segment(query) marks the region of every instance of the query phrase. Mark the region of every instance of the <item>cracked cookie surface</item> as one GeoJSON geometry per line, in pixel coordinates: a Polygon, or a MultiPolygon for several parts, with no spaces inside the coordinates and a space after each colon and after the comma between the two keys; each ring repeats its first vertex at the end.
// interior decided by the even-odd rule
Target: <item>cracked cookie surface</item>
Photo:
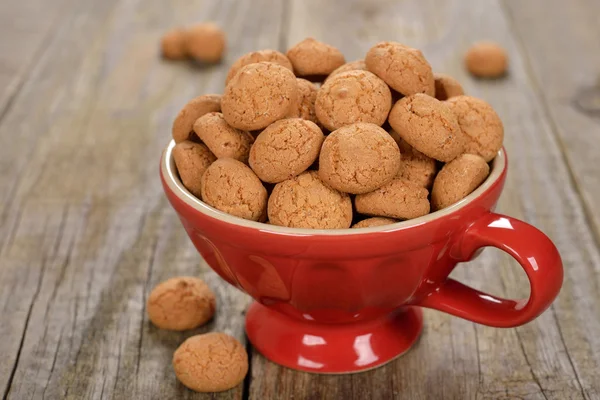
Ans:
{"type": "Polygon", "coordinates": [[[201,197],[201,178],[206,169],[216,160],[216,156],[210,151],[206,145],[189,141],[184,141],[175,145],[172,152],[178,173],[184,186],[195,196],[200,199],[201,197]]]}
{"type": "Polygon", "coordinates": [[[243,55],[234,62],[230,68],[225,81],[225,85],[227,85],[240,69],[249,64],[261,62],[271,62],[283,66],[293,72],[293,68],[291,62],[283,53],[275,50],[267,49],[248,53],[243,55]]]}
{"type": "Polygon", "coordinates": [[[343,55],[337,48],[312,38],[308,38],[298,43],[288,50],[286,54],[293,66],[295,75],[302,76],[327,75],[345,63],[345,59],[343,55]]]}
{"type": "Polygon", "coordinates": [[[459,82],[454,78],[448,75],[440,73],[434,73],[435,89],[435,96],[438,100],[442,101],[457,96],[464,95],[464,90],[459,82]]]}
{"type": "Polygon", "coordinates": [[[248,159],[250,148],[255,138],[250,133],[234,128],[227,124],[222,114],[218,112],[213,112],[204,115],[195,122],[193,127],[196,134],[217,158],[232,158],[242,162],[246,163],[248,159]]]}
{"type": "Polygon", "coordinates": [[[428,198],[428,191],[424,188],[402,178],[396,178],[387,184],[369,193],[357,195],[355,199],[355,205],[357,212],[367,215],[405,220],[416,218],[428,214],[430,210],[430,204],[428,198]]]}
{"type": "Polygon", "coordinates": [[[477,155],[469,154],[463,154],[452,161],[448,163],[440,170],[434,182],[431,197],[431,203],[434,211],[445,208],[459,201],[474,191],[487,177],[489,173],[489,166],[483,158],[477,155]]]}
{"type": "Polygon", "coordinates": [[[296,117],[305,119],[313,122],[316,124],[320,124],[316,115],[315,106],[316,99],[318,90],[312,82],[301,78],[297,78],[297,85],[298,91],[297,102],[295,107],[289,116],[290,117],[296,117]]]}
{"type": "Polygon", "coordinates": [[[172,136],[176,143],[193,138],[193,126],[196,120],[202,116],[210,112],[221,112],[221,96],[216,94],[208,94],[206,95],[199,96],[189,101],[179,112],[174,120],[172,127],[172,136]]]}

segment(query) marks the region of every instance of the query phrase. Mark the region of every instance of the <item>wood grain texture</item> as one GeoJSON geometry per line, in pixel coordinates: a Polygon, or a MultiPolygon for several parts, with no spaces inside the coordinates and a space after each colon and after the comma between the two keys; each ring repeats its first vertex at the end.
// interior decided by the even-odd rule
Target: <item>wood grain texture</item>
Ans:
{"type": "MultiPolygon", "coordinates": [[[[594,332],[600,331],[595,306],[599,300],[598,279],[600,255],[581,203],[540,98],[519,48],[519,40],[512,29],[501,5],[496,1],[441,1],[401,2],[381,0],[375,1],[328,2],[292,0],[291,23],[288,42],[292,45],[306,36],[313,36],[339,47],[349,60],[362,58],[369,47],[379,40],[396,40],[422,49],[436,71],[449,73],[460,80],[468,93],[488,100],[502,116],[506,132],[505,144],[510,158],[509,178],[497,211],[528,221],[539,227],[555,241],[564,259],[566,272],[564,289],[554,306],[535,321],[521,328],[502,330],[480,326],[432,311],[425,313],[426,329],[421,339],[412,351],[383,368],[358,375],[344,376],[316,376],[279,368],[260,356],[253,356],[250,398],[271,398],[276,394],[286,399],[301,392],[306,398],[325,399],[349,398],[442,399],[486,399],[509,398],[532,399],[590,399],[599,397],[598,368],[600,344],[594,332]],[[470,44],[481,39],[494,39],[506,45],[511,59],[511,72],[507,79],[496,81],[477,81],[468,76],[462,67],[462,55],[470,44]]],[[[480,258],[455,271],[454,276],[478,288],[508,297],[522,297],[529,291],[525,276],[510,258],[489,248],[480,258]]]]}
{"type": "Polygon", "coordinates": [[[201,261],[165,198],[158,178],[158,162],[161,150],[169,140],[171,121],[181,106],[191,98],[206,92],[221,92],[227,68],[237,56],[253,48],[276,47],[280,39],[281,7],[267,7],[267,2],[199,1],[172,2],[131,0],[82,0],[60,13],[61,23],[26,78],[0,124],[0,194],[0,308],[10,317],[0,325],[0,391],[5,399],[44,398],[134,398],[144,399],[199,398],[241,399],[244,385],[225,393],[204,395],[191,392],[176,381],[170,364],[173,351],[187,336],[208,330],[226,331],[244,342],[243,315],[249,298],[217,278],[201,261]],[[217,293],[219,307],[216,319],[203,329],[183,334],[159,331],[148,322],[144,308],[147,294],[157,282],[181,274],[203,276],[217,293]],[[187,63],[167,63],[158,56],[158,42],[162,33],[173,26],[211,19],[225,26],[231,45],[224,65],[203,68],[187,63]],[[247,18],[254,6],[266,10],[255,18],[247,18]]]}

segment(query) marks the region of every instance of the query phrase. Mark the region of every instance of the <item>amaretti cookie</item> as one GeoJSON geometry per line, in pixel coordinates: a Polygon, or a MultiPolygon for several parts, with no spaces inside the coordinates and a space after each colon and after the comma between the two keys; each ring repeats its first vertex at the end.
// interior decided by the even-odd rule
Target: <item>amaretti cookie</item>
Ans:
{"type": "Polygon", "coordinates": [[[272,183],[277,183],[293,177],[305,171],[318,157],[324,138],[322,131],[314,122],[298,118],[277,121],[266,128],[259,134],[250,152],[249,164],[253,170],[262,181],[272,183]]]}
{"type": "Polygon", "coordinates": [[[286,54],[293,66],[295,74],[299,76],[327,75],[345,63],[345,59],[343,55],[337,48],[319,41],[313,38],[306,38],[288,50],[286,54]]]}
{"type": "Polygon", "coordinates": [[[370,72],[354,70],[340,73],[328,80],[318,91],[315,105],[315,109],[318,120],[329,130],[335,130],[343,126],[359,122],[368,122],[381,126],[386,120],[391,108],[392,97],[391,92],[386,83],[370,72]]]}
{"type": "Polygon", "coordinates": [[[186,33],[185,29],[181,28],[176,28],[165,33],[161,39],[161,53],[164,58],[173,60],[182,59],[186,58],[187,54],[185,44],[186,37],[186,33]]]}
{"type": "Polygon", "coordinates": [[[293,178],[277,184],[273,190],[268,202],[268,217],[270,224],[295,228],[330,229],[345,229],[350,227],[352,220],[352,205],[349,196],[330,187],[321,180],[316,171],[307,171],[293,178]]]}
{"type": "Polygon", "coordinates": [[[238,217],[255,221],[264,221],[266,217],[267,191],[253,171],[246,165],[239,161],[228,158],[222,158],[217,160],[208,167],[201,179],[201,188],[202,200],[214,208],[238,217]]]}
{"type": "Polygon", "coordinates": [[[434,73],[435,89],[435,96],[438,100],[443,101],[455,96],[464,95],[464,91],[461,84],[454,78],[448,75],[440,73],[434,73]]]}
{"type": "Polygon", "coordinates": [[[403,178],[425,188],[430,189],[433,183],[437,170],[437,164],[435,160],[416,150],[405,141],[401,140],[398,143],[401,155],[401,159],[400,168],[397,177],[403,178]]]}
{"type": "Polygon", "coordinates": [[[236,60],[230,68],[226,78],[225,84],[227,85],[231,79],[235,76],[240,69],[249,64],[261,62],[269,62],[278,64],[292,71],[293,69],[291,62],[283,53],[275,50],[266,49],[245,54],[236,60]]]}
{"type": "Polygon", "coordinates": [[[377,125],[369,123],[357,123],[340,128],[328,135],[323,144],[319,158],[319,177],[333,188],[343,192],[356,194],[369,192],[384,185],[396,176],[400,167],[400,152],[396,143],[389,134],[377,125]]]}
{"type": "Polygon", "coordinates": [[[483,158],[477,155],[469,154],[463,154],[458,157],[444,166],[438,174],[434,182],[431,194],[431,204],[434,211],[442,209],[454,204],[474,191],[487,177],[489,173],[489,167],[483,158]]]}
{"type": "Polygon", "coordinates": [[[398,221],[390,218],[378,217],[371,217],[373,218],[368,218],[361,221],[353,225],[352,228],[364,228],[380,226],[392,224],[398,222],[398,221]]]}
{"type": "Polygon", "coordinates": [[[487,41],[482,41],[472,45],[466,53],[464,61],[467,69],[473,76],[484,78],[494,78],[499,77],[505,74],[508,67],[508,55],[505,49],[495,42],[487,41]]]}
{"type": "Polygon", "coordinates": [[[188,141],[184,141],[175,145],[172,152],[178,173],[184,186],[196,197],[201,198],[201,178],[206,169],[216,160],[216,156],[203,144],[188,141]]]}
{"type": "Polygon", "coordinates": [[[298,91],[296,78],[290,70],[280,65],[268,62],[260,62],[244,66],[232,79],[227,86],[221,101],[221,106],[224,117],[228,124],[238,129],[248,131],[262,129],[274,122],[289,115],[293,106],[297,106],[298,91]]]}
{"type": "Polygon", "coordinates": [[[368,71],[367,70],[367,69],[364,59],[360,59],[355,61],[349,62],[337,68],[329,74],[325,82],[334,76],[340,73],[345,72],[356,70],[368,71]]]}
{"type": "Polygon", "coordinates": [[[404,220],[416,218],[428,214],[430,210],[430,204],[428,198],[428,191],[424,188],[402,178],[395,178],[390,182],[383,186],[371,192],[357,195],[355,199],[355,203],[356,211],[362,214],[404,220]]]}
{"type": "Polygon", "coordinates": [[[198,392],[218,392],[228,390],[235,387],[243,381],[248,371],[248,357],[244,346],[236,339],[224,333],[213,332],[205,334],[193,336],[184,341],[174,353],[172,364],[176,375],[179,381],[188,388],[198,392]]]}
{"type": "Polygon", "coordinates": [[[193,138],[193,126],[196,120],[207,113],[221,111],[221,96],[216,94],[207,94],[205,95],[199,96],[191,100],[180,110],[173,123],[172,128],[172,136],[176,143],[193,138]]]}
{"type": "Polygon", "coordinates": [[[253,136],[247,132],[234,128],[227,124],[222,113],[216,112],[211,112],[201,117],[194,123],[193,128],[196,134],[206,145],[217,158],[232,158],[242,162],[247,162],[251,146],[254,140],[253,136]]]}
{"type": "Polygon", "coordinates": [[[400,136],[404,140],[417,150],[427,156],[443,162],[450,161],[463,152],[465,144],[464,136],[461,130],[456,117],[448,105],[430,96],[420,93],[401,98],[393,107],[389,116],[389,122],[391,126],[400,136]]]}
{"type": "Polygon", "coordinates": [[[216,305],[215,295],[207,285],[201,279],[193,277],[175,277],[161,283],[154,288],[148,297],[146,308],[150,321],[159,328],[168,330],[181,331],[196,328],[204,324],[213,317],[216,305]]]}
{"type": "Polygon", "coordinates": [[[225,33],[214,23],[207,22],[195,25],[187,29],[185,43],[186,53],[191,57],[199,61],[207,63],[216,63],[220,61],[225,51],[226,43],[225,33]]]}
{"type": "Polygon", "coordinates": [[[365,58],[367,69],[382,79],[393,89],[406,96],[418,93],[424,93],[434,97],[435,87],[433,73],[430,65],[419,50],[408,47],[396,42],[379,42],[369,50],[365,58]]]}
{"type": "Polygon", "coordinates": [[[312,82],[301,78],[297,78],[297,83],[298,93],[296,106],[293,109],[289,116],[290,117],[299,117],[313,122],[319,124],[315,109],[315,104],[318,90],[312,82]]]}
{"type": "Polygon", "coordinates": [[[483,100],[469,96],[457,96],[449,99],[446,103],[450,108],[456,117],[465,139],[465,148],[463,152],[480,155],[487,162],[491,161],[503,145],[504,131],[502,121],[491,105],[483,100]]]}

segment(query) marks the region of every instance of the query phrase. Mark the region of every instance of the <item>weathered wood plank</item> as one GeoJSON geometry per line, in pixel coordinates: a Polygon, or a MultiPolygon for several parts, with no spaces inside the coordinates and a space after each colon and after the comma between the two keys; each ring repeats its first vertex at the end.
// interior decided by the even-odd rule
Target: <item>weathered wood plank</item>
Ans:
{"type": "Polygon", "coordinates": [[[228,332],[244,341],[242,314],[249,299],[222,281],[202,263],[163,195],[157,174],[160,152],[169,139],[172,118],[187,100],[202,93],[221,92],[228,65],[240,54],[258,48],[278,46],[282,8],[265,0],[244,2],[199,0],[174,3],[157,0],[77,1],[0,123],[0,216],[0,308],[11,318],[0,326],[0,390],[9,399],[36,398],[198,398],[241,399],[244,385],[225,393],[201,395],[189,391],[176,381],[170,363],[173,351],[187,336],[210,329],[228,332]],[[156,330],[146,319],[144,307],[147,294],[158,281],[181,274],[202,275],[217,293],[219,306],[216,320],[200,330],[178,334],[156,330]],[[158,41],[162,33],[174,25],[214,19],[228,31],[230,47],[225,65],[201,68],[185,63],[166,63],[158,57],[158,41]]]}
{"type": "MultiPolygon", "coordinates": [[[[283,398],[306,392],[308,398],[363,398],[367,390],[371,398],[423,399],[440,398],[483,398],[564,399],[595,398],[600,392],[598,370],[600,344],[595,334],[600,328],[595,307],[599,300],[598,279],[600,255],[576,189],[572,184],[559,147],[529,74],[515,38],[498,1],[450,1],[393,2],[380,0],[343,2],[292,1],[291,23],[288,41],[291,45],[307,36],[314,36],[339,47],[349,60],[361,58],[369,47],[378,40],[397,40],[422,49],[436,70],[452,74],[463,83],[467,92],[487,100],[496,108],[505,123],[506,145],[510,160],[509,178],[498,210],[536,225],[554,240],[563,256],[566,270],[564,289],[553,307],[534,322],[521,328],[502,330],[480,326],[432,311],[426,311],[426,331],[413,350],[384,368],[359,375],[327,377],[304,374],[277,367],[260,356],[254,355],[250,391],[251,398],[261,399],[277,393],[283,398]],[[482,39],[492,39],[504,44],[510,53],[511,73],[506,80],[488,82],[473,80],[462,68],[462,54],[470,43],[482,39]]],[[[528,288],[523,272],[506,256],[497,251],[488,250],[468,267],[459,267],[454,275],[476,287],[505,296],[522,296],[527,294],[528,288]]],[[[561,23],[576,26],[577,21],[563,19],[561,23]]]]}

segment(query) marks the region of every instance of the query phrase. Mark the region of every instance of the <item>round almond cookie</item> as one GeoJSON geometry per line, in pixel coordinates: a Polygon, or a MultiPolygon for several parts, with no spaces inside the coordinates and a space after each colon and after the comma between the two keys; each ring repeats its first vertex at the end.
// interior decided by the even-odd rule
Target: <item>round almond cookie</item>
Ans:
{"type": "Polygon", "coordinates": [[[397,221],[393,219],[389,218],[377,217],[371,217],[373,218],[368,218],[357,223],[352,226],[351,228],[366,228],[371,227],[382,226],[396,223],[397,221]]]}
{"type": "Polygon", "coordinates": [[[357,123],[340,128],[328,135],[323,144],[319,159],[319,176],[322,180],[333,188],[343,192],[355,194],[370,192],[384,185],[396,176],[400,167],[400,152],[398,146],[390,135],[377,125],[368,123],[357,123]]]}
{"type": "Polygon", "coordinates": [[[283,53],[275,50],[266,49],[254,52],[251,52],[243,55],[234,62],[227,75],[225,83],[227,85],[228,83],[241,68],[249,64],[261,62],[269,62],[278,64],[292,71],[293,69],[291,62],[283,53]]]}
{"type": "Polygon", "coordinates": [[[418,93],[424,93],[434,97],[435,89],[433,73],[430,65],[422,54],[420,50],[408,47],[396,42],[380,42],[371,48],[367,53],[365,61],[367,69],[382,79],[393,89],[406,96],[418,93]]]}
{"type": "Polygon", "coordinates": [[[343,55],[337,48],[309,37],[298,43],[287,51],[286,55],[293,65],[294,71],[298,76],[327,75],[345,63],[345,59],[343,55]]]}
{"type": "Polygon", "coordinates": [[[440,73],[434,73],[435,87],[435,96],[438,100],[442,101],[457,96],[464,95],[464,91],[461,84],[454,78],[448,75],[440,73]]]}
{"type": "Polygon", "coordinates": [[[416,218],[428,214],[430,210],[430,206],[428,198],[428,190],[402,178],[395,178],[390,182],[383,186],[369,193],[356,195],[355,202],[356,211],[362,214],[368,215],[406,220],[416,218]]]}
{"type": "Polygon", "coordinates": [[[393,107],[389,116],[389,122],[391,126],[400,136],[404,140],[415,149],[429,157],[445,162],[449,162],[464,151],[464,138],[456,117],[447,104],[427,95],[419,93],[400,99],[393,107]]]}
{"type": "Polygon", "coordinates": [[[405,179],[420,186],[430,189],[432,186],[437,170],[436,161],[433,159],[416,150],[405,141],[401,140],[398,143],[401,155],[401,162],[399,171],[397,177],[405,179]]]}
{"type": "Polygon", "coordinates": [[[186,32],[183,28],[178,28],[170,31],[164,34],[161,40],[161,53],[164,58],[173,60],[184,59],[187,55],[185,46],[186,32]]]}
{"type": "Polygon", "coordinates": [[[296,78],[292,72],[283,66],[268,62],[260,62],[247,65],[241,68],[226,87],[221,103],[223,115],[228,124],[238,129],[249,131],[264,128],[272,123],[289,115],[292,107],[297,105],[298,90],[296,78]]]}
{"type": "Polygon", "coordinates": [[[431,197],[431,203],[434,211],[445,208],[459,201],[474,191],[487,177],[489,173],[489,166],[483,158],[477,155],[469,154],[463,154],[445,165],[438,174],[434,182],[431,197]]]}
{"type": "Polygon", "coordinates": [[[176,143],[188,140],[193,137],[193,126],[196,120],[207,113],[221,111],[221,96],[216,94],[207,94],[195,98],[191,100],[180,110],[173,123],[172,128],[172,136],[176,143]]]}
{"type": "Polygon", "coordinates": [[[209,22],[199,24],[191,27],[187,30],[185,42],[186,53],[193,58],[199,61],[207,63],[216,63],[220,61],[225,51],[226,45],[226,40],[224,32],[215,24],[209,22]]]}
{"type": "Polygon", "coordinates": [[[297,78],[298,96],[298,100],[295,107],[289,116],[293,118],[297,117],[305,119],[313,122],[319,125],[319,122],[316,116],[315,107],[315,103],[318,89],[316,87],[312,82],[301,78],[297,78]]]}
{"type": "Polygon", "coordinates": [[[268,219],[270,224],[295,228],[330,229],[346,229],[350,227],[352,220],[352,204],[349,196],[330,187],[320,180],[316,171],[307,171],[293,178],[277,184],[273,190],[268,203],[268,219]]]}
{"type": "Polygon", "coordinates": [[[153,289],[148,298],[146,307],[150,321],[160,329],[179,331],[194,329],[208,322],[214,316],[216,305],[216,299],[214,294],[203,280],[193,277],[175,277],[161,283],[153,289]]]}
{"type": "Polygon", "coordinates": [[[314,122],[298,118],[280,120],[270,125],[261,132],[256,139],[250,151],[249,165],[262,181],[270,183],[278,183],[291,178],[303,172],[311,166],[318,156],[324,139],[321,129],[314,122]]]}
{"type": "Polygon", "coordinates": [[[239,130],[228,125],[224,118],[222,113],[216,112],[211,112],[201,117],[195,122],[193,127],[196,134],[206,145],[217,158],[232,158],[245,163],[247,162],[251,146],[255,138],[248,132],[239,130]]]}
{"type": "Polygon", "coordinates": [[[504,130],[502,121],[491,105],[483,100],[469,96],[458,96],[447,99],[446,103],[456,116],[457,120],[465,138],[465,148],[463,152],[480,155],[487,162],[491,161],[502,147],[504,135],[504,130]]]}
{"type": "Polygon", "coordinates": [[[241,162],[230,158],[222,158],[217,160],[207,168],[201,179],[201,188],[202,200],[216,209],[241,218],[257,221],[262,221],[266,220],[267,191],[259,179],[249,167],[241,162]]]}
{"type": "Polygon", "coordinates": [[[468,71],[474,76],[482,78],[496,78],[505,74],[508,67],[508,56],[506,50],[498,44],[490,41],[481,41],[471,46],[465,54],[465,65],[468,71]]]}
{"type": "Polygon", "coordinates": [[[243,381],[248,371],[248,356],[244,347],[239,341],[227,334],[218,332],[212,332],[204,334],[193,336],[184,341],[174,353],[172,363],[177,379],[188,388],[197,392],[220,392],[234,388],[243,381]]]}
{"type": "Polygon", "coordinates": [[[330,73],[325,82],[332,77],[340,73],[349,71],[358,70],[367,71],[366,65],[364,59],[360,59],[355,61],[349,62],[339,67],[330,73]]]}
{"type": "Polygon", "coordinates": [[[368,122],[381,126],[386,120],[392,105],[392,97],[391,92],[386,83],[370,72],[354,70],[338,74],[327,81],[318,91],[315,106],[316,115],[320,122],[329,130],[334,130],[358,122],[368,122]]]}
{"type": "Polygon", "coordinates": [[[177,169],[179,175],[185,187],[196,197],[201,198],[201,178],[206,169],[216,160],[215,155],[203,144],[197,143],[190,141],[184,141],[175,145],[173,149],[173,156],[177,169]]]}

